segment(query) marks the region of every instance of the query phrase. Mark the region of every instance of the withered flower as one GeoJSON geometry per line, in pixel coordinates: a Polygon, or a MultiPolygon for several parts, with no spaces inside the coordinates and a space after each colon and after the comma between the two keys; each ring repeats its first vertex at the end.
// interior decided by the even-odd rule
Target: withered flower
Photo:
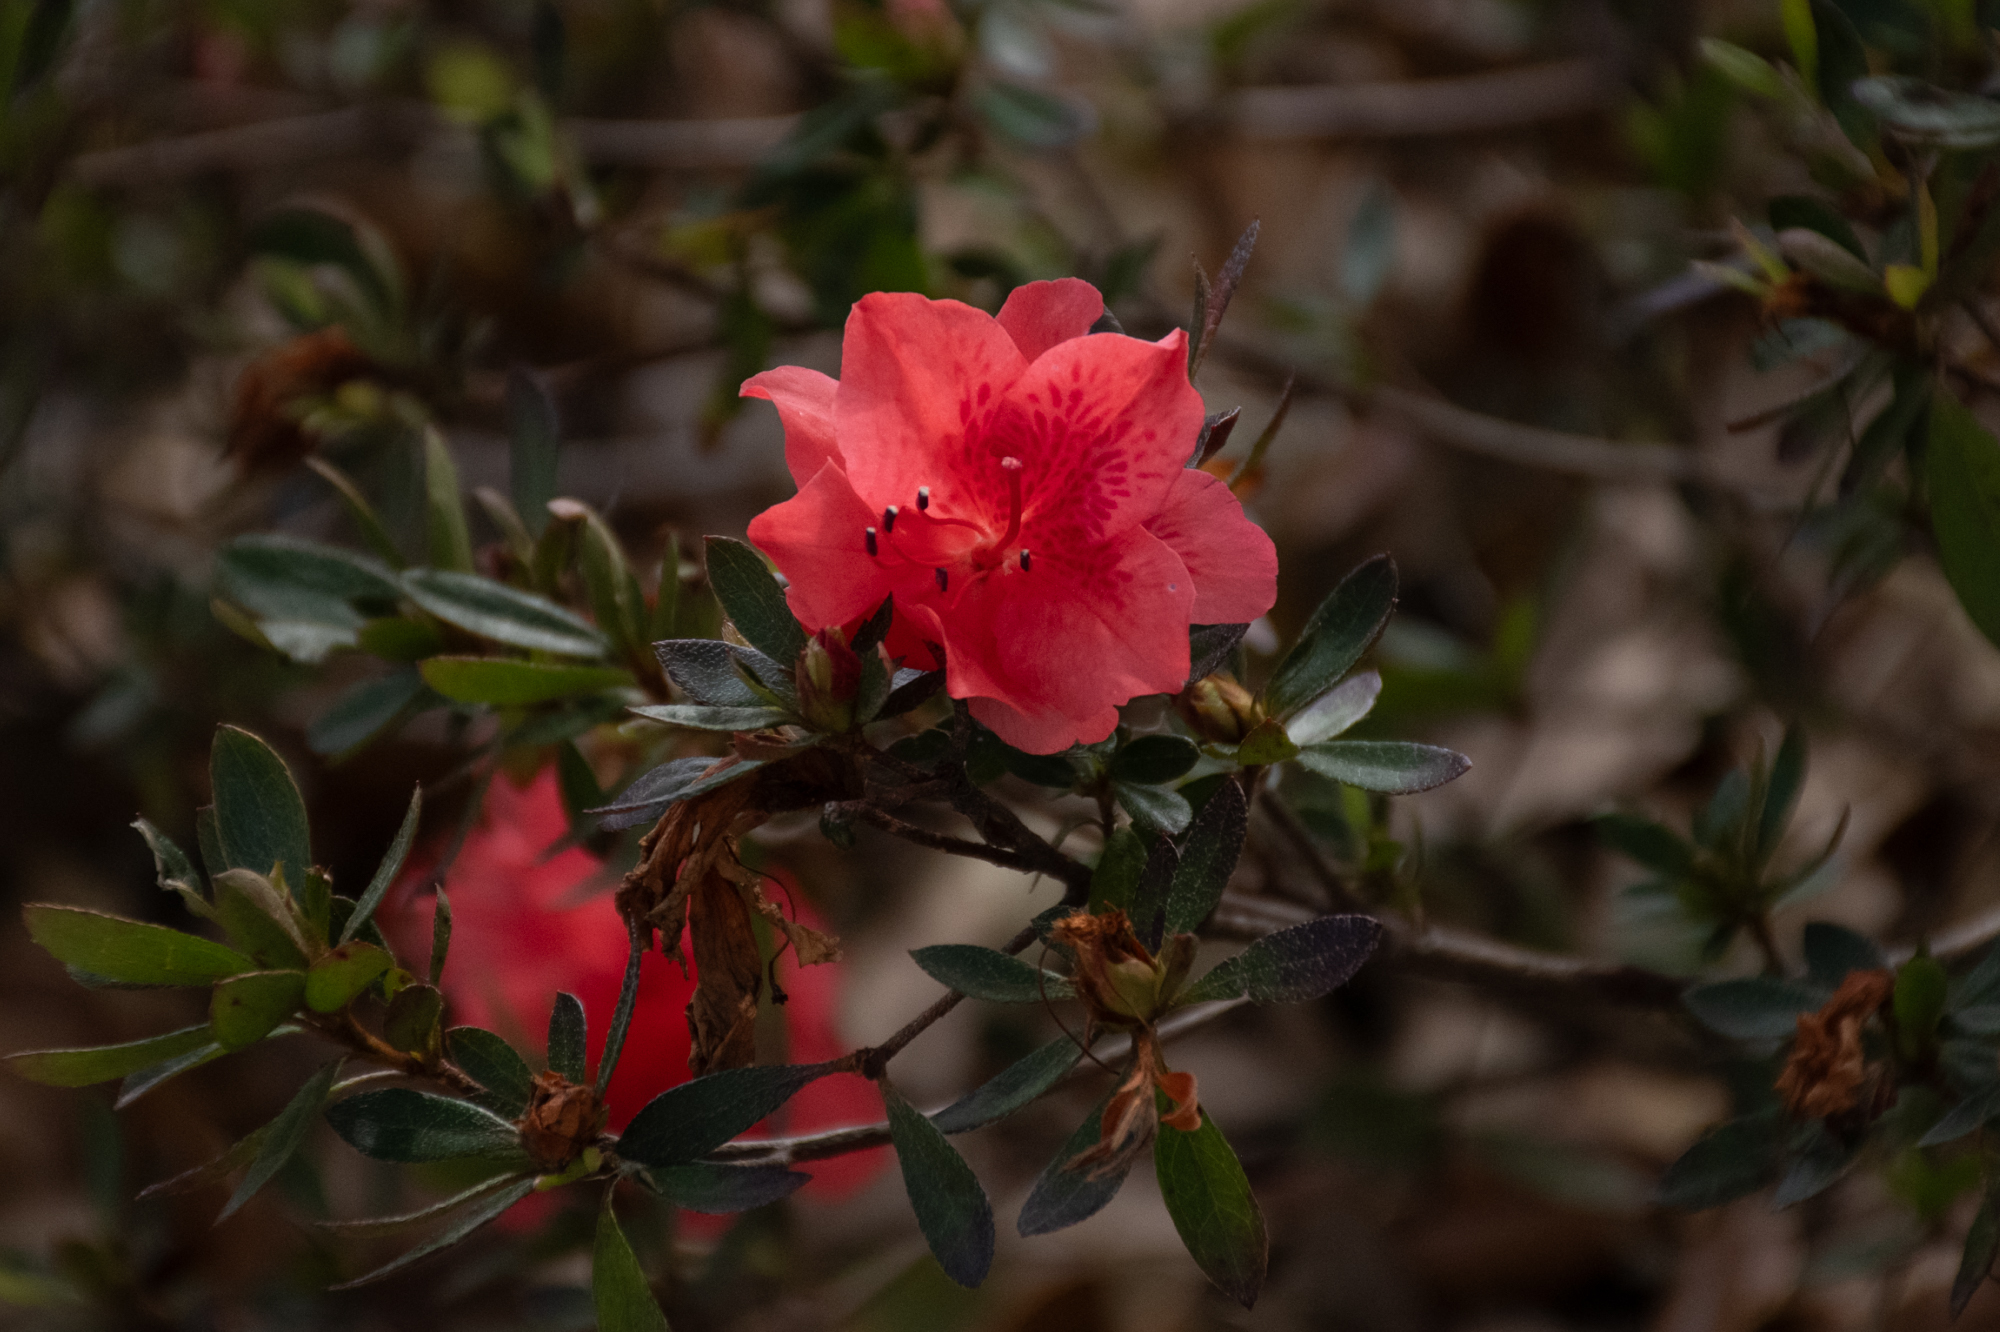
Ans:
{"type": "Polygon", "coordinates": [[[551,1069],[535,1076],[527,1109],[519,1122],[521,1143],[533,1161],[544,1172],[561,1171],[593,1144],[605,1126],[607,1110],[594,1088],[574,1083],[551,1069]]]}
{"type": "Polygon", "coordinates": [[[1125,1078],[1108,1102],[1100,1123],[1100,1141],[1068,1161],[1065,1168],[1086,1173],[1096,1179],[1121,1170],[1152,1141],[1161,1123],[1180,1131],[1192,1132],[1200,1127],[1201,1119],[1195,1075],[1189,1072],[1168,1070],[1155,1032],[1150,1027],[1135,1033],[1132,1059],[1125,1078]],[[1164,1096],[1170,1111],[1163,1116],[1159,1109],[1159,1096],[1164,1096]]]}
{"type": "Polygon", "coordinates": [[[299,401],[324,396],[346,382],[370,371],[374,364],[339,326],[332,326],[291,340],[257,358],[246,367],[239,378],[229,421],[226,451],[245,473],[291,465],[313,451],[316,442],[301,422],[299,401]]]}
{"type": "Polygon", "coordinates": [[[1894,990],[1893,976],[1885,970],[1850,971],[1832,998],[1817,1012],[1799,1016],[1794,1049],[1775,1086],[1794,1118],[1820,1118],[1854,1110],[1867,1077],[1861,1030],[1865,1021],[1889,1002],[1894,990]]]}

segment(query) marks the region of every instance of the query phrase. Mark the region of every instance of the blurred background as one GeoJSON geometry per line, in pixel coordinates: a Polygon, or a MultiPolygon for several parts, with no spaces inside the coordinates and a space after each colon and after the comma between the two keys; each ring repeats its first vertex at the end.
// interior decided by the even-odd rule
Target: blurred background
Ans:
{"type": "MultiPolygon", "coordinates": [[[[357,652],[306,665],[246,640],[213,605],[216,550],[246,531],[361,543],[312,454],[339,462],[399,532],[423,518],[419,422],[441,427],[466,487],[507,484],[510,372],[543,385],[560,421],[559,491],[596,505],[644,567],[791,494],[774,411],[734,396],[742,378],[774,363],[838,370],[840,321],[867,290],[920,290],[993,309],[1018,282],[1074,274],[1098,284],[1127,332],[1163,335],[1255,219],[1256,253],[1199,385],[1212,410],[1243,409],[1228,458],[1241,462],[1294,379],[1287,422],[1238,487],[1282,553],[1281,601],[1249,639],[1254,674],[1348,567],[1386,549],[1402,567],[1401,610],[1374,657],[1386,683],[1371,728],[1453,746],[1475,765],[1452,786],[1387,805],[1302,789],[1295,800],[1381,903],[1514,943],[1692,972],[1701,934],[1621,893],[1640,873],[1600,845],[1588,819],[1624,807],[1681,827],[1722,776],[1805,724],[1811,767],[1786,856],[1802,862],[1848,819],[1835,868],[1778,921],[1787,940],[1807,915],[1907,944],[2000,900],[2000,668],[1896,503],[1821,503],[1832,424],[1782,412],[1846,355],[1688,267],[1738,253],[1730,223],[1813,186],[1793,133],[1700,54],[1705,37],[1783,55],[1776,0],[0,0],[0,795],[0,1049],[124,1040],[200,1017],[197,999],[77,989],[16,925],[20,902],[57,900],[170,921],[135,815],[191,844],[215,725],[249,726],[288,754],[336,882],[365,883],[419,779],[433,794],[427,840],[479,833],[463,730],[433,714],[358,746],[326,716],[378,666],[357,652]]],[[[1003,1234],[993,1278],[977,1293],[951,1286],[923,1251],[892,1163],[879,1160],[731,1225],[656,1214],[628,1221],[677,1327],[945,1330],[1938,1328],[1973,1198],[1896,1171],[1872,1172],[1782,1215],[1758,1197],[1690,1217],[1651,1204],[1657,1173],[1729,1108],[1736,1068],[1671,1013],[1481,989],[1379,963],[1320,1004],[1234,1013],[1175,1047],[1246,1162],[1272,1224],[1272,1282],[1253,1314],[1216,1295],[1185,1256],[1145,1170],[1090,1223],[1035,1242],[1012,1235],[1018,1200],[1103,1087],[1090,1078],[961,1145],[994,1196],[1003,1234]]],[[[397,1180],[323,1134],[275,1190],[217,1228],[218,1190],[131,1201],[273,1115],[314,1056],[286,1047],[205,1067],[117,1117],[101,1089],[63,1093],[0,1076],[0,1326],[186,1328],[587,1328],[588,1202],[556,1207],[382,1287],[322,1295],[373,1249],[308,1224],[398,1205],[397,1180]]],[[[999,943],[1055,889],[869,836],[838,852],[809,819],[766,827],[757,847],[848,946],[825,1003],[841,1047],[883,1038],[936,992],[905,952],[936,941],[999,943]]],[[[897,1063],[912,1100],[942,1104],[1053,1032],[1039,1013],[966,1004],[897,1063]]],[[[1890,52],[1950,4],[1840,0],[1858,31],[1890,52]]],[[[1301,875],[1295,847],[1253,837],[1239,893],[1284,896],[1301,875]]],[[[605,889],[634,852],[610,838],[576,890],[605,889]]],[[[460,915],[511,908],[499,881],[453,889],[460,915]]],[[[1962,1323],[2000,1326],[1990,1287],[1962,1323]]],[[[615,773],[616,730],[584,746],[615,773]]],[[[517,754],[508,782],[554,760],[517,754]]]]}

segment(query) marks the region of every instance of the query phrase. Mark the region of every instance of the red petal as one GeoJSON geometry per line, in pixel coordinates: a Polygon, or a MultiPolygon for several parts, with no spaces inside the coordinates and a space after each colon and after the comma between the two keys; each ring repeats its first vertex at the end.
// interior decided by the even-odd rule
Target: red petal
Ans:
{"type": "Polygon", "coordinates": [[[1144,525],[1179,555],[1195,584],[1192,622],[1207,624],[1244,624],[1267,612],[1275,603],[1278,559],[1270,537],[1246,516],[1241,505],[1224,482],[1200,470],[1180,470],[1163,508],[1144,525]]]}
{"type": "MultiPolygon", "coordinates": [[[[969,469],[968,449],[984,436],[988,419],[1027,364],[1012,340],[990,315],[954,300],[933,301],[913,293],[871,293],[855,305],[846,325],[841,378],[834,408],[835,426],[851,486],[877,513],[884,505],[914,505],[919,486],[930,486],[934,504],[953,511],[962,506],[958,474],[969,469]]],[[[987,463],[983,449],[975,461],[987,463]]]]}
{"type": "Polygon", "coordinates": [[[744,382],[739,396],[768,399],[777,406],[784,429],[786,461],[796,485],[803,488],[827,462],[841,460],[834,438],[833,405],[838,382],[823,373],[800,366],[783,366],[757,374],[744,382]]]}
{"type": "Polygon", "coordinates": [[[1064,278],[1059,280],[1030,282],[1012,290],[998,315],[998,321],[1012,338],[1024,359],[1031,362],[1060,342],[1086,335],[1104,311],[1104,302],[1098,290],[1079,278],[1064,278]]]}
{"type": "Polygon", "coordinates": [[[868,555],[864,529],[880,525],[880,515],[862,502],[837,464],[828,464],[802,488],[797,496],[758,515],[749,526],[749,539],[770,556],[790,581],[787,598],[792,611],[810,631],[841,624],[874,611],[892,591],[901,605],[924,593],[936,594],[931,569],[898,562],[893,557],[868,555]]]}
{"type": "Polygon", "coordinates": [[[1187,627],[1195,590],[1184,566],[1171,549],[1142,529],[1133,529],[1119,540],[1076,551],[1037,551],[1030,573],[1008,564],[973,582],[951,607],[938,609],[946,636],[949,693],[975,700],[975,712],[1009,742],[1029,752],[1046,753],[1104,738],[1116,723],[1115,708],[1137,696],[1179,690],[1189,666],[1187,627]]]}

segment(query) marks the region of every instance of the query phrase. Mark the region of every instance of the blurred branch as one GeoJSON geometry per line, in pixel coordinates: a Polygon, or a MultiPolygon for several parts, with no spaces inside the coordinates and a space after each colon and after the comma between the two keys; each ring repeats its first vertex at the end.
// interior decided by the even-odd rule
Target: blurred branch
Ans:
{"type": "Polygon", "coordinates": [[[1508,129],[1596,111],[1610,105],[1619,94],[1618,81],[1601,61],[1584,57],[1456,78],[1309,87],[1251,88],[1237,93],[1229,107],[1229,117],[1242,137],[1262,140],[1309,138],[1384,138],[1465,134],[1508,129]]]}
{"type": "MultiPolygon", "coordinates": [[[[943,996],[880,1045],[858,1049],[847,1057],[855,1072],[872,1080],[879,1079],[889,1062],[928,1028],[955,1008],[966,996],[957,990],[948,990],[943,996]]],[[[1022,928],[1002,949],[1009,955],[1017,955],[1037,939],[1039,931],[1031,924],[1022,928]]]]}
{"type": "Polygon", "coordinates": [[[1608,481],[1690,481],[1704,479],[1705,470],[1691,450],[1670,445],[1626,443],[1524,425],[1459,407],[1437,396],[1383,384],[1358,395],[1359,400],[1400,416],[1432,437],[1462,451],[1535,468],[1608,481]]]}

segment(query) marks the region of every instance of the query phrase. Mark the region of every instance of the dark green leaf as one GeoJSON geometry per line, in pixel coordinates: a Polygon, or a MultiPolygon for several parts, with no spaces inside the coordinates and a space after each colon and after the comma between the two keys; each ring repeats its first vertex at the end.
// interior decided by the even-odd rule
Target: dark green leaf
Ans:
{"type": "Polygon", "coordinates": [[[934,1257],[946,1274],[963,1287],[978,1287],[989,1271],[996,1239],[991,1202],[976,1176],[940,1130],[885,1082],[882,1086],[891,1135],[912,1209],[934,1257]]]}
{"type": "Polygon", "coordinates": [[[1341,682],[1294,716],[1284,730],[1293,744],[1301,747],[1329,740],[1343,733],[1364,718],[1372,709],[1380,692],[1382,682],[1378,672],[1370,671],[1357,674],[1341,682]]]}
{"type": "Polygon", "coordinates": [[[1030,149],[1054,149],[1070,146],[1091,132],[1095,121],[1087,105],[1025,86],[997,82],[988,84],[974,95],[974,106],[994,131],[1030,149]]]}
{"type": "Polygon", "coordinates": [[[1386,554],[1377,556],[1350,572],[1318,608],[1264,690],[1267,712],[1283,720],[1307,706],[1345,675],[1376,640],[1394,607],[1398,580],[1394,563],[1386,554]]]}
{"type": "Polygon", "coordinates": [[[251,230],[248,244],[253,253],[277,257],[303,266],[329,265],[343,270],[381,314],[392,310],[397,298],[390,276],[384,274],[368,253],[350,223],[318,208],[290,207],[266,215],[251,230]]]}
{"type": "Polygon", "coordinates": [[[1956,983],[1952,995],[1953,1007],[1977,1006],[2000,1001],[2000,942],[1988,948],[1976,965],[1956,983]]]}
{"type": "Polygon", "coordinates": [[[716,707],[752,708],[766,706],[765,701],[747,684],[738,668],[730,645],[717,640],[703,639],[675,639],[654,644],[655,652],[669,678],[696,703],[716,707]]]}
{"type": "Polygon", "coordinates": [[[1708,1132],[1669,1167],[1661,1180],[1658,1197],[1662,1205],[1694,1211],[1715,1207],[1754,1193],[1770,1182],[1777,1172],[1784,1125],[1781,1112],[1774,1109],[1725,1122],[1708,1132]]]}
{"type": "Polygon", "coordinates": [[[533,662],[514,659],[460,656],[431,658],[420,664],[421,679],[439,694],[454,701],[495,706],[527,706],[587,693],[632,688],[635,682],[629,672],[616,668],[533,662]]]}
{"type": "Polygon", "coordinates": [[[502,1037],[478,1027],[462,1026],[449,1029],[444,1036],[445,1053],[450,1060],[485,1089],[490,1107],[508,1118],[517,1118],[527,1106],[533,1088],[533,1075],[526,1061],[502,1037]]]}
{"type": "Polygon", "coordinates": [[[2000,1195],[1989,1188],[1968,1230],[1959,1267],[1950,1291],[1949,1306],[1953,1319],[1962,1315],[1974,1296],[1992,1272],[1996,1257],[2000,1255],[2000,1195]]]}
{"type": "Polygon", "coordinates": [[[835,1070],[833,1063],[806,1065],[763,1066],[723,1070],[679,1085],[653,1099],[635,1115],[616,1145],[620,1156],[650,1166],[671,1166],[695,1159],[744,1132],[774,1112],[804,1085],[835,1070]]]}
{"type": "Polygon", "coordinates": [[[1190,687],[1199,680],[1224,668],[1249,628],[1247,624],[1190,625],[1190,674],[1186,683],[1190,687]]]}
{"type": "Polygon", "coordinates": [[[431,427],[423,431],[425,472],[427,549],[429,561],[436,569],[472,574],[473,566],[468,524],[456,465],[440,433],[431,427]]]}
{"type": "Polygon", "coordinates": [[[948,987],[973,998],[1002,1003],[1036,1003],[1075,996],[1069,979],[1041,969],[1024,960],[995,950],[974,945],[944,944],[914,950],[910,955],[926,973],[948,987]]]}
{"type": "Polygon", "coordinates": [[[285,762],[263,740],[237,727],[221,726],[216,732],[209,760],[219,844],[227,865],[270,877],[278,865],[289,882],[299,882],[311,866],[308,824],[304,801],[285,762]]]}
{"type": "Polygon", "coordinates": [[[561,435],[555,404],[540,379],[518,368],[508,372],[507,388],[510,448],[510,488],[512,499],[530,537],[539,536],[549,519],[547,504],[558,494],[558,454],[561,435]]]}
{"type": "Polygon", "coordinates": [[[1853,1164],[1859,1144],[1850,1145],[1841,1143],[1818,1121],[1808,1121],[1795,1136],[1787,1153],[1787,1160],[1773,1199],[1773,1208],[1788,1207],[1817,1195],[1839,1180],[1853,1164]]]}
{"type": "Polygon", "coordinates": [[[651,931],[634,920],[627,920],[629,946],[627,963],[609,1031],[600,1056],[595,1085],[600,1097],[605,1094],[620,1058],[636,1005],[643,959],[651,931]]]}
{"type": "Polygon", "coordinates": [[[1138,827],[1154,835],[1178,834],[1186,830],[1193,817],[1192,808],[1187,800],[1176,792],[1160,787],[1118,782],[1113,784],[1113,792],[1118,803],[1138,827]]]}
{"type": "Polygon", "coordinates": [[[921,671],[914,669],[898,670],[891,682],[891,690],[876,714],[877,719],[900,716],[912,710],[936,695],[944,688],[946,677],[943,670],[921,671]]]}
{"type": "Polygon", "coordinates": [[[2000,145],[2000,103],[1982,95],[1947,90],[1912,77],[1884,76],[1858,79],[1850,89],[1855,100],[1879,117],[1884,126],[1911,143],[1956,150],[1982,149],[2000,145]]]}
{"type": "Polygon", "coordinates": [[[197,1166],[143,1188],[135,1197],[140,1201],[181,1195],[224,1182],[237,1171],[245,1168],[253,1161],[270,1135],[271,1125],[267,1124],[246,1135],[217,1156],[197,1166]]]}
{"type": "Polygon", "coordinates": [[[14,61],[12,93],[16,96],[38,85],[54,66],[75,10],[75,0],[36,0],[19,35],[14,61]]]}
{"type": "Polygon", "coordinates": [[[1204,806],[1184,838],[1166,902],[1165,932],[1169,935],[1195,931],[1215,909],[1236,866],[1247,834],[1248,803],[1240,784],[1226,781],[1204,806]]]}
{"type": "Polygon", "coordinates": [[[306,1006],[316,1012],[333,1013],[343,1008],[388,970],[394,962],[387,952],[367,942],[356,940],[336,947],[316,961],[307,972],[304,999],[306,1006]]]}
{"type": "Polygon", "coordinates": [[[326,1117],[341,1137],[363,1154],[381,1160],[410,1163],[478,1156],[512,1156],[520,1150],[514,1125],[471,1103],[406,1088],[398,1087],[360,1093],[329,1107],[326,1117]]]}
{"type": "Polygon", "coordinates": [[[1645,867],[1670,878],[1682,878],[1692,873],[1694,865],[1694,850],[1685,840],[1664,825],[1632,815],[1608,814],[1594,819],[1594,827],[1600,839],[1615,850],[1645,867]]]}
{"type": "Polygon", "coordinates": [[[1945,1008],[1949,980],[1942,966],[1932,957],[1918,956],[1904,963],[1897,971],[1893,999],[1893,1009],[1897,1030],[1905,1053],[1913,1057],[1930,1046],[1945,1008]]]}
{"type": "MultiPolygon", "coordinates": [[[[1200,760],[1200,750],[1193,742],[1177,735],[1153,734],[1135,738],[1114,752],[1108,767],[1109,774],[1114,780],[1152,785],[1169,783],[1185,775],[1200,760]]],[[[1073,775],[1060,784],[1066,786],[1073,780],[1073,775]]]]}
{"type": "Polygon", "coordinates": [[[654,1177],[668,1197],[678,1206],[703,1214],[718,1215],[750,1210],[783,1199],[811,1180],[811,1176],[774,1165],[730,1165],[707,1161],[695,1161],[653,1171],[654,1177]]]}
{"type": "Polygon", "coordinates": [[[394,572],[385,564],[349,550],[276,533],[235,537],[217,556],[218,590],[263,619],[315,621],[358,628],[363,617],[354,610],[352,602],[394,603],[402,594],[394,572]]]}
{"type": "Polygon", "coordinates": [[[375,911],[400,872],[414,841],[421,820],[422,792],[420,786],[414,788],[412,798],[398,831],[370,883],[340,931],[339,940],[342,944],[349,942],[371,921],[375,911]]]}
{"type": "Polygon", "coordinates": [[[271,1180],[302,1146],[344,1061],[336,1059],[321,1068],[299,1091],[264,1131],[257,1151],[246,1173],[217,1217],[218,1223],[234,1214],[271,1180]]]}
{"type": "MultiPolygon", "coordinates": [[[[1839,492],[1845,498],[1874,490],[1891,461],[1906,452],[1906,442],[1921,423],[1934,395],[1934,368],[1925,362],[1903,361],[1894,370],[1895,392],[1890,402],[1873,417],[1853,447],[1840,481],[1839,492]]],[[[1795,727],[1787,739],[1797,732],[1795,727]]]]}
{"type": "Polygon", "coordinates": [[[647,1277],[619,1227],[608,1198],[598,1217],[592,1262],[592,1294],[598,1332],[668,1332],[668,1323],[651,1291],[647,1277]]]}
{"type": "Polygon", "coordinates": [[[586,1020],[581,1002],[572,994],[563,992],[556,995],[549,1023],[547,1039],[547,1055],[550,1068],[571,1082],[580,1084],[587,1081],[586,1020]]]}
{"type": "Polygon", "coordinates": [[[442,993],[433,985],[414,982],[397,990],[384,1015],[382,1027],[383,1038],[395,1049],[422,1056],[435,1049],[444,1005],[442,993]]]}
{"type": "Polygon", "coordinates": [[[709,537],[706,542],[707,566],[711,585],[726,614],[746,641],[780,664],[793,663],[804,645],[806,635],[786,603],[785,594],[759,554],[747,544],[729,538],[709,537]]]}
{"type": "Polygon", "coordinates": [[[1297,762],[1316,773],[1363,789],[1391,794],[1412,794],[1432,789],[1460,776],[1471,767],[1469,758],[1449,749],[1410,742],[1337,740],[1308,746],[1301,751],[1297,762]]]}
{"type": "Polygon", "coordinates": [[[2000,440],[1984,428],[1967,408],[1947,395],[1938,394],[1931,407],[1927,459],[1932,526],[1944,572],[1971,621],[1990,640],[2000,646],[2000,440]]]}
{"type": "Polygon", "coordinates": [[[1268,1240],[1262,1213],[1234,1151],[1204,1110],[1200,1129],[1187,1133],[1162,1124],[1153,1151],[1163,1200],[1188,1252],[1216,1286],[1247,1309],[1253,1306],[1261,1289],[1268,1261],[1268,1240]]]}
{"type": "Polygon", "coordinates": [[[1062,1036],[1026,1055],[965,1096],[930,1117],[941,1132],[949,1134],[965,1132],[990,1124],[1024,1107],[1059,1082],[1082,1059],[1083,1048],[1070,1036],[1062,1036]]]}
{"type": "Polygon", "coordinates": [[[1047,1234],[1079,1223],[1096,1214],[1116,1196],[1131,1168],[1129,1159],[1102,1176],[1093,1178],[1087,1171],[1069,1169],[1067,1164],[1100,1140],[1102,1116],[1110,1100],[1108,1096],[1095,1106],[1038,1177],[1017,1221],[1017,1230],[1024,1238],[1047,1234]]]}
{"type": "Polygon", "coordinates": [[[190,908],[198,913],[206,912],[202,878],[185,852],[165,834],[143,817],[131,824],[146,841],[154,857],[157,880],[161,888],[177,893],[190,908]]]}
{"type": "Polygon", "coordinates": [[[338,755],[353,751],[385,730],[425,693],[425,681],[416,669],[406,668],[378,678],[361,681],[349,688],[312,722],[306,735],[309,748],[318,755],[338,755]]]}
{"type": "Polygon", "coordinates": [[[1297,757],[1301,749],[1288,736],[1285,724],[1274,718],[1267,718],[1255,726],[1236,746],[1235,757],[1237,763],[1245,767],[1260,767],[1285,762],[1297,757]]]}
{"type": "Polygon", "coordinates": [[[1167,905],[1179,862],[1179,850],[1169,837],[1161,836],[1153,840],[1143,869],[1132,895],[1128,914],[1137,937],[1148,949],[1157,952],[1164,941],[1167,905]]]}
{"type": "Polygon", "coordinates": [[[207,1046],[212,1039],[206,1023],[124,1044],[87,1048],[28,1051],[5,1056],[4,1061],[12,1072],[31,1081],[56,1087],[78,1087],[121,1078],[207,1046]]]}
{"type": "Polygon", "coordinates": [[[1806,924],[1803,931],[1803,950],[1810,982],[1834,990],[1850,971],[1881,969],[1887,964],[1879,948],[1871,940],[1841,926],[1815,921],[1806,924]]]}
{"type": "Polygon", "coordinates": [[[215,915],[234,944],[267,969],[303,969],[308,961],[303,921],[282,889],[264,876],[247,869],[229,869],[213,877],[215,915]]]}
{"type": "Polygon", "coordinates": [[[298,1009],[303,999],[306,975],[300,970],[249,972],[218,983],[213,991],[210,1008],[210,1025],[216,1041],[227,1051],[239,1050],[263,1038],[298,1009]]]}
{"type": "Polygon", "coordinates": [[[1769,222],[1774,232],[1803,227],[1831,239],[1864,263],[1868,262],[1868,256],[1849,220],[1830,204],[1816,198],[1792,195],[1773,198],[1768,207],[1769,222]]]}
{"type": "Polygon", "coordinates": [[[1094,913],[1110,908],[1129,909],[1146,863],[1147,853],[1145,845],[1139,834],[1127,826],[1113,831],[1093,872],[1090,907],[1094,913]]]}
{"type": "Polygon", "coordinates": [[[630,711],[639,716],[668,725],[701,730],[736,732],[752,731],[797,722],[788,711],[766,706],[740,707],[725,707],[695,704],[691,705],[653,705],[632,707],[630,711]]]}
{"type": "Polygon", "coordinates": [[[655,821],[674,802],[690,799],[748,776],[764,766],[764,760],[743,760],[732,757],[716,759],[700,757],[676,760],[647,772],[625,789],[614,803],[585,811],[597,817],[600,829],[615,830],[655,821]]]}
{"type": "Polygon", "coordinates": [[[429,1255],[454,1245],[497,1218],[535,1190],[537,1181],[527,1177],[460,1214],[452,1224],[433,1238],[368,1274],[330,1289],[345,1290],[381,1279],[429,1255]]]}
{"type": "Polygon", "coordinates": [[[520,648],[578,657],[600,657],[607,649],[606,641],[594,626],[549,600],[495,581],[467,573],[433,569],[417,569],[402,574],[402,583],[411,600],[436,617],[474,635],[520,648]]]}
{"type": "Polygon", "coordinates": [[[1256,1003],[1304,1002],[1321,997],[1351,979],[1378,946],[1383,931],[1378,921],[1363,915],[1339,915],[1319,918],[1273,933],[1253,942],[1244,952],[1217,966],[1181,995],[1181,1002],[1192,1003],[1246,996],[1256,1003]]]}
{"type": "Polygon", "coordinates": [[[1818,987],[1772,977],[1749,977],[1693,986],[1683,994],[1683,1003],[1698,1020],[1720,1034],[1745,1041],[1778,1041],[1794,1036],[1798,1016],[1815,1011],[1825,1003],[1830,994],[1818,987]]]}
{"type": "Polygon", "coordinates": [[[220,943],[167,928],[78,908],[49,905],[30,905],[23,909],[29,933],[35,942],[67,966],[117,984],[144,986],[205,986],[227,977],[257,969],[253,960],[220,943]]]}
{"type": "Polygon", "coordinates": [[[1921,1147],[1931,1147],[1949,1144],[1979,1129],[2000,1113],[2000,1084],[1994,1084],[1967,1095],[1929,1129],[1917,1144],[1921,1147]]]}
{"type": "MultiPolygon", "coordinates": [[[[171,1079],[226,1054],[220,1044],[211,1041],[202,1046],[128,1075],[121,1084],[113,1106],[114,1110],[123,1110],[154,1089],[171,1079]]],[[[293,1027],[279,1027],[272,1036],[294,1033],[299,1029],[293,1027]]]]}

